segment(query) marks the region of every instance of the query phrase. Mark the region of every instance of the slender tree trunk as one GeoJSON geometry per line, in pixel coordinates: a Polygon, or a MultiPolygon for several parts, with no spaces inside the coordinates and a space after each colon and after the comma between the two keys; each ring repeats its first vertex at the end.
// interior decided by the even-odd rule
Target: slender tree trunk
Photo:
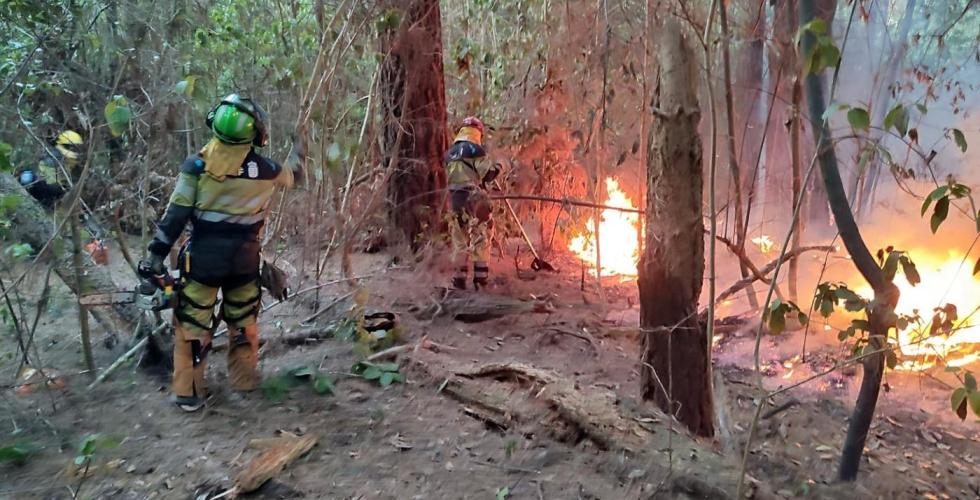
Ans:
{"type": "MultiPolygon", "coordinates": [[[[801,119],[802,87],[797,69],[792,78],[792,107],[790,113],[791,164],[792,172],[793,206],[797,205],[803,194],[801,163],[801,119]]],[[[798,302],[799,298],[798,291],[798,278],[799,268],[798,259],[792,259],[789,263],[788,288],[791,301],[798,302]]],[[[791,243],[791,251],[796,251],[800,246],[802,233],[805,227],[805,221],[801,218],[797,218],[796,222],[797,226],[793,233],[791,243]]]]}
{"type": "Polygon", "coordinates": [[[381,85],[385,151],[383,153],[384,165],[396,156],[396,168],[389,185],[389,219],[392,225],[415,250],[421,242],[419,236],[440,229],[445,196],[446,178],[442,158],[448,146],[440,9],[438,0],[413,0],[401,9],[402,18],[397,30],[391,30],[382,36],[382,46],[388,57],[383,68],[381,85]],[[406,135],[396,151],[395,147],[400,128],[406,135]]]}
{"type": "Polygon", "coordinates": [[[714,434],[712,390],[710,375],[710,356],[703,326],[697,320],[697,308],[704,272],[703,172],[701,139],[698,133],[700,111],[697,99],[695,56],[675,20],[670,19],[664,28],[660,44],[659,94],[655,99],[655,111],[650,130],[644,252],[639,263],[639,282],[643,343],[641,388],[642,396],[678,417],[692,432],[705,437],[714,434]]]}
{"type": "MultiPolygon", "coordinates": [[[[733,94],[730,57],[731,45],[726,2],[722,2],[719,8],[723,47],[722,52],[727,124],[727,136],[729,167],[734,198],[733,202],[734,206],[735,243],[740,252],[744,250],[745,230],[742,195],[742,181],[737,156],[735,122],[735,110],[733,94]]],[[[753,286],[748,286],[747,291],[747,296],[750,306],[754,309],[758,309],[759,303],[753,286]]],[[[744,262],[740,260],[739,264],[741,276],[743,279],[749,276],[749,270],[744,262]]]]}
{"type": "MultiPolygon", "coordinates": [[[[70,218],[69,222],[72,235],[72,264],[75,282],[79,290],[84,286],[83,251],[81,237],[81,233],[78,226],[77,218],[77,214],[73,213],[67,216],[70,218]]],[[[91,344],[91,336],[88,313],[88,308],[79,302],[77,303],[80,334],[84,361],[90,377],[95,377],[95,367],[91,344]]]]}
{"type": "MultiPolygon", "coordinates": [[[[899,297],[899,289],[888,280],[870,252],[860,232],[848,202],[839,170],[832,137],[823,117],[827,105],[820,75],[810,73],[805,78],[806,94],[812,128],[818,153],[818,159],[830,206],[842,241],[856,267],[874,291],[874,298],[868,307],[868,319],[870,324],[869,347],[879,352],[863,359],[864,374],[853,414],[849,422],[838,471],[838,480],[851,481],[856,479],[861,458],[877,403],[884,366],[887,334],[891,325],[887,317],[893,316],[899,297]]],[[[804,25],[816,17],[815,0],[800,0],[800,25],[804,25]]],[[[815,46],[815,37],[808,33],[802,40],[803,53],[808,53],[815,46]]]]}

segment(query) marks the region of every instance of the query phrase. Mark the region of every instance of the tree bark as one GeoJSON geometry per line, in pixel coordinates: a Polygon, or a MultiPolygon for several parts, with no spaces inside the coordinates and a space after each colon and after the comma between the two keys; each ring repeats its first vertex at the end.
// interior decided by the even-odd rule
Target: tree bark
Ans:
{"type": "MultiPolygon", "coordinates": [[[[793,200],[794,207],[799,203],[803,195],[801,159],[801,119],[802,87],[800,80],[799,70],[795,68],[792,80],[792,107],[790,113],[790,138],[793,200]]],[[[788,288],[791,301],[798,302],[798,284],[799,266],[797,258],[789,262],[788,288]]],[[[791,251],[795,251],[800,247],[802,233],[805,228],[805,219],[797,218],[791,241],[791,251]]]]}
{"type": "Polygon", "coordinates": [[[385,165],[395,156],[395,170],[388,187],[390,207],[388,214],[391,225],[416,250],[421,242],[419,236],[440,229],[445,196],[446,176],[443,164],[443,156],[448,146],[441,24],[439,0],[413,0],[399,9],[401,20],[397,28],[382,35],[382,50],[387,56],[382,73],[381,90],[385,149],[382,153],[385,165]],[[396,145],[399,130],[403,130],[405,135],[400,145],[396,145]]]}
{"type": "MultiPolygon", "coordinates": [[[[734,210],[735,244],[741,253],[744,249],[746,229],[743,212],[742,180],[738,160],[738,148],[736,147],[735,114],[730,57],[731,47],[730,32],[728,22],[727,6],[723,1],[719,8],[723,47],[722,51],[727,125],[727,136],[729,168],[734,197],[734,210]]],[[[750,306],[754,310],[758,309],[759,305],[754,288],[750,285],[747,289],[747,295],[750,306]]],[[[749,276],[749,268],[741,261],[739,265],[741,275],[743,279],[749,276]]]]}
{"type": "MultiPolygon", "coordinates": [[[[10,239],[28,243],[36,250],[40,250],[52,236],[53,230],[49,214],[26,193],[13,177],[6,175],[0,175],[0,195],[17,195],[21,202],[12,210],[7,212],[11,225],[10,239]]],[[[117,287],[104,267],[93,266],[90,262],[83,264],[84,271],[77,282],[73,263],[72,242],[59,236],[50,247],[49,252],[55,260],[54,271],[70,290],[77,295],[96,292],[115,291],[117,287]]],[[[112,306],[91,307],[88,312],[108,331],[112,333],[130,332],[142,312],[132,304],[117,304],[112,306]]]]}
{"type": "Polygon", "coordinates": [[[638,285],[641,305],[641,327],[643,331],[641,393],[644,399],[651,400],[676,417],[697,435],[710,436],[714,434],[710,357],[704,329],[697,320],[697,308],[705,268],[702,209],[703,183],[702,145],[698,130],[700,111],[696,93],[695,56],[675,20],[669,20],[662,33],[659,58],[659,92],[655,99],[656,111],[650,129],[648,160],[648,188],[644,250],[640,260],[638,285]]]}
{"type": "MultiPolygon", "coordinates": [[[[879,352],[865,358],[863,362],[863,378],[855,408],[849,423],[838,470],[838,480],[851,481],[856,479],[861,458],[877,403],[884,366],[887,334],[892,325],[887,318],[892,316],[899,297],[899,290],[884,274],[867,247],[859,230],[848,202],[841,177],[830,131],[823,117],[827,105],[820,75],[811,73],[805,76],[806,95],[823,182],[840,236],[856,267],[874,291],[874,297],[867,310],[870,326],[869,347],[879,352]]],[[[816,0],[800,0],[800,25],[805,25],[817,16],[816,0]]],[[[803,54],[813,50],[815,38],[811,33],[802,38],[803,54]]]]}

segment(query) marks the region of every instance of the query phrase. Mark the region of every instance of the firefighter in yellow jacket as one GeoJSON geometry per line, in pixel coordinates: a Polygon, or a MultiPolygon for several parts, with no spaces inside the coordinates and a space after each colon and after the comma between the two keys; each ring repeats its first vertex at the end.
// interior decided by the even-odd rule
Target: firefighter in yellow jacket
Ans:
{"type": "Polygon", "coordinates": [[[29,194],[45,207],[51,209],[63,197],[71,185],[66,175],[71,177],[74,182],[78,174],[77,170],[82,159],[84,143],[82,136],[73,130],[65,130],[58,135],[55,141],[54,149],[46,152],[35,168],[27,168],[19,169],[17,173],[20,184],[25,187],[29,194]]]}
{"type": "Polygon", "coordinates": [[[203,406],[206,396],[204,380],[206,359],[211,346],[211,336],[220,318],[226,322],[229,330],[228,375],[232,390],[247,391],[256,389],[259,379],[257,368],[258,334],[257,321],[261,294],[259,282],[261,237],[272,197],[278,187],[290,188],[294,181],[294,172],[255,152],[254,146],[262,147],[268,143],[267,120],[264,110],[251,100],[232,93],[208,113],[207,124],[214,136],[200,151],[184,160],[166,211],[148,248],[149,257],[139,265],[141,276],[159,276],[166,271],[164,260],[188,223],[192,226],[189,240],[179,255],[181,281],[175,315],[173,392],[178,406],[185,411],[195,411],[203,406]],[[219,289],[221,293],[220,316],[214,316],[219,289]]]}
{"type": "Polygon", "coordinates": [[[473,282],[476,290],[488,285],[489,273],[488,265],[492,224],[490,200],[486,193],[487,184],[493,181],[499,172],[498,168],[487,161],[483,141],[484,125],[480,119],[471,116],[464,119],[445,158],[449,193],[452,211],[449,223],[452,242],[454,267],[453,288],[465,289],[471,260],[473,265],[473,282]]]}

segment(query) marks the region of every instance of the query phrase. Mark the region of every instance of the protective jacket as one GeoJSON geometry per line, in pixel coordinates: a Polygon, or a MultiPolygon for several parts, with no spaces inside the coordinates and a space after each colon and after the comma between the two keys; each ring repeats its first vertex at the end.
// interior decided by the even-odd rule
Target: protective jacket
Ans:
{"type": "Polygon", "coordinates": [[[169,205],[149,247],[149,251],[161,257],[166,256],[188,222],[192,224],[190,242],[187,248],[188,262],[182,271],[189,272],[190,279],[217,287],[225,276],[257,277],[259,270],[260,239],[272,198],[276,187],[291,187],[294,181],[292,171],[284,168],[274,161],[257,154],[250,145],[230,146],[213,141],[198,153],[189,157],[183,162],[169,205]]]}
{"type": "Polygon", "coordinates": [[[481,143],[482,135],[479,130],[474,127],[462,127],[455,138],[453,144],[447,152],[444,159],[446,166],[447,178],[450,189],[467,186],[480,186],[485,178],[491,167],[485,162],[486,152],[481,143]]]}

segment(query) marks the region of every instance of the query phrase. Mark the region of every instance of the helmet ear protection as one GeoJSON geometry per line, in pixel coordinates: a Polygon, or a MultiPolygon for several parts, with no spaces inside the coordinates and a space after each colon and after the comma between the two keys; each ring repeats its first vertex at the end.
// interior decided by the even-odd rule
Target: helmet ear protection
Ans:
{"type": "Polygon", "coordinates": [[[255,120],[255,128],[256,134],[251,143],[258,147],[263,147],[267,145],[269,141],[268,132],[266,127],[267,119],[267,115],[263,109],[249,98],[245,98],[241,97],[237,94],[230,94],[225,97],[209,111],[206,117],[206,125],[209,130],[212,129],[214,118],[219,107],[223,105],[229,105],[250,116],[255,120]]]}

